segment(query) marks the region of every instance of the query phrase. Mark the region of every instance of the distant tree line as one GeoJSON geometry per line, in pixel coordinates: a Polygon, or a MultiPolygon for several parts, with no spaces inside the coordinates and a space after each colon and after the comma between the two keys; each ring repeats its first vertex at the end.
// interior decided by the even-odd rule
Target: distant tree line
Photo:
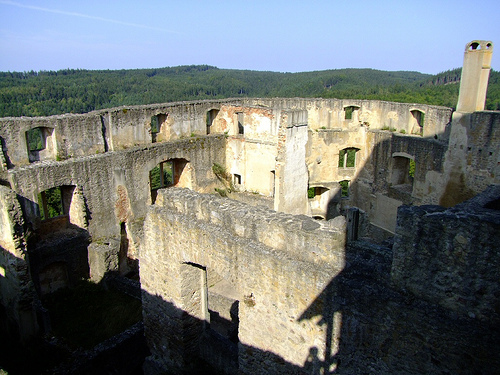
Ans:
{"type": "MultiPolygon", "coordinates": [[[[0,117],[13,116],[44,116],[65,113],[83,113],[99,109],[128,105],[148,104],[187,100],[216,99],[231,97],[290,97],[374,99],[390,101],[428,104],[453,107],[457,104],[461,68],[434,75],[403,71],[392,72],[369,69],[344,69],[297,73],[287,73],[221,69],[206,65],[193,65],[152,69],[120,70],[92,70],[69,69],[56,71],[0,72],[0,117]]],[[[486,108],[490,110],[500,110],[500,89],[499,72],[491,71],[486,108]]]]}

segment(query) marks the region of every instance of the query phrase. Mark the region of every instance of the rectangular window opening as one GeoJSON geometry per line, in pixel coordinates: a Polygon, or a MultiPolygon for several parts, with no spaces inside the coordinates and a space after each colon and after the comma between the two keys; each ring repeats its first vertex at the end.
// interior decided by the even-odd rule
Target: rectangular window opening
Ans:
{"type": "Polygon", "coordinates": [[[32,129],[31,129],[26,132],[28,147],[29,152],[40,151],[45,149],[46,148],[45,137],[44,137],[42,128],[34,128],[32,129]]]}
{"type": "Polygon", "coordinates": [[[238,134],[243,135],[244,133],[244,113],[240,112],[238,113],[237,114],[238,130],[238,134]]]}
{"type": "Polygon", "coordinates": [[[42,220],[46,220],[52,218],[64,215],[64,208],[61,189],[60,187],[55,187],[44,191],[38,194],[38,202],[40,209],[40,215],[42,220]]]}
{"type": "Polygon", "coordinates": [[[341,197],[344,198],[348,198],[349,196],[349,180],[343,180],[345,181],[340,181],[339,183],[341,187],[341,197]]]}
{"type": "Polygon", "coordinates": [[[236,185],[241,185],[241,180],[242,182],[241,175],[237,174],[234,174],[233,177],[233,183],[236,185]]]}

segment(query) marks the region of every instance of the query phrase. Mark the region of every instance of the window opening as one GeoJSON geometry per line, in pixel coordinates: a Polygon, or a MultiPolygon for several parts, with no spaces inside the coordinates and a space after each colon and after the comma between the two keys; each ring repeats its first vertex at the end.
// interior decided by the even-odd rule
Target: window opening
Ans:
{"type": "Polygon", "coordinates": [[[316,196],[315,195],[314,187],[310,187],[307,192],[308,195],[308,199],[312,199],[316,196]]]}
{"type": "Polygon", "coordinates": [[[393,164],[391,181],[392,185],[412,185],[414,178],[415,174],[416,164],[414,160],[407,157],[401,156],[393,156],[393,164]]]}
{"type": "Polygon", "coordinates": [[[412,132],[414,133],[418,133],[419,134],[423,132],[423,129],[425,117],[425,113],[421,111],[417,110],[412,110],[411,113],[413,118],[416,123],[417,127],[416,129],[414,128],[412,132]]]}
{"type": "Polygon", "coordinates": [[[479,43],[475,42],[470,45],[470,49],[473,50],[481,49],[481,47],[479,43]]]}
{"type": "Polygon", "coordinates": [[[149,172],[151,196],[152,198],[152,202],[154,205],[156,198],[158,189],[164,188],[172,186],[191,187],[189,167],[186,168],[189,162],[185,159],[179,158],[174,158],[160,163],[149,172]]]}
{"type": "Polygon", "coordinates": [[[65,214],[61,188],[59,187],[55,187],[44,191],[38,194],[38,202],[40,209],[40,215],[42,220],[46,220],[52,218],[64,215],[65,214]]]}
{"type": "Polygon", "coordinates": [[[152,138],[152,143],[155,143],[157,139],[157,134],[159,131],[159,124],[158,117],[156,116],[152,116],[151,119],[151,124],[150,131],[152,138]]]}
{"type": "Polygon", "coordinates": [[[353,106],[349,106],[344,108],[344,115],[345,113],[344,119],[347,120],[352,120],[354,115],[355,111],[359,110],[359,107],[353,106]]]}
{"type": "Polygon", "coordinates": [[[172,186],[174,179],[174,174],[173,161],[166,161],[162,162],[151,170],[150,172],[151,190],[159,189],[165,187],[172,186]]]}
{"type": "Polygon", "coordinates": [[[161,131],[161,127],[165,122],[168,116],[168,114],[159,114],[151,117],[150,128],[150,132],[152,139],[152,143],[156,143],[158,140],[158,135],[161,131]]]}
{"type": "Polygon", "coordinates": [[[308,197],[309,199],[313,199],[320,196],[324,193],[328,191],[329,189],[322,187],[310,187],[308,190],[308,197]]]}
{"type": "Polygon", "coordinates": [[[237,113],[238,130],[238,134],[244,135],[244,113],[240,112],[237,113]]]}
{"type": "Polygon", "coordinates": [[[34,128],[32,129],[31,129],[26,132],[28,147],[29,152],[40,151],[45,149],[46,147],[45,137],[44,137],[42,128],[34,128]]]}
{"type": "Polygon", "coordinates": [[[360,150],[359,149],[353,148],[347,148],[339,151],[339,162],[338,164],[339,168],[354,168],[356,163],[356,152],[360,150]]]}
{"type": "Polygon", "coordinates": [[[348,198],[349,196],[349,189],[350,181],[348,180],[342,180],[344,181],[340,181],[339,183],[341,187],[341,197],[344,198],[348,198]]]}
{"type": "Polygon", "coordinates": [[[236,185],[241,185],[241,175],[237,174],[234,174],[233,177],[233,183],[236,185]]]}
{"type": "Polygon", "coordinates": [[[211,127],[214,123],[215,119],[217,116],[219,112],[219,110],[215,109],[211,109],[213,110],[208,111],[206,117],[206,127],[207,125],[206,133],[208,136],[211,132],[211,127]]]}

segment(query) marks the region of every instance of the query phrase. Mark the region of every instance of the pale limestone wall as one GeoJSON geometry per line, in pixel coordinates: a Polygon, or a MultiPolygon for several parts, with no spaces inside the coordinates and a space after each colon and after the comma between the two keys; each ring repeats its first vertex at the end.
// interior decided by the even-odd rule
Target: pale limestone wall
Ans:
{"type": "Polygon", "coordinates": [[[383,102],[379,101],[304,99],[224,99],[226,100],[172,103],[116,108],[91,112],[87,114],[69,114],[47,117],[25,118],[0,118],[0,135],[5,143],[5,152],[8,165],[15,166],[29,163],[25,134],[27,130],[38,127],[49,129],[51,133],[47,140],[47,148],[39,153],[40,160],[57,160],[123,149],[151,143],[153,138],[150,130],[151,116],[163,115],[160,130],[155,141],[160,142],[198,135],[207,134],[207,112],[213,109],[220,110],[211,129],[214,134],[226,132],[231,135],[237,134],[237,112],[242,112],[245,118],[246,138],[274,143],[276,139],[281,111],[290,110],[307,109],[310,129],[347,129],[356,128],[362,123],[374,129],[380,129],[386,126],[399,130],[404,129],[408,135],[414,126],[414,119],[409,111],[417,109],[425,113],[423,136],[437,136],[446,138],[446,126],[449,121],[450,109],[432,106],[383,102]],[[356,106],[360,108],[355,113],[352,120],[345,120],[344,110],[345,106],[356,106]]]}
{"type": "Polygon", "coordinates": [[[232,175],[241,175],[241,184],[234,187],[238,190],[257,193],[267,196],[274,196],[274,175],[270,172],[275,170],[275,160],[277,152],[278,117],[276,112],[258,107],[247,107],[223,106],[218,114],[211,131],[218,133],[224,133],[228,135],[226,149],[226,169],[232,175]],[[244,134],[238,135],[238,113],[242,113],[244,134]]]}
{"type": "Polygon", "coordinates": [[[28,151],[26,141],[26,130],[39,127],[49,129],[51,134],[47,139],[47,148],[39,153],[39,160],[61,160],[74,157],[91,156],[108,151],[127,149],[133,147],[152,143],[152,136],[150,130],[151,116],[164,115],[164,121],[157,136],[157,142],[172,140],[206,134],[206,113],[213,108],[218,109],[224,103],[233,101],[229,99],[212,102],[205,101],[158,104],[114,108],[107,110],[94,111],[86,114],[68,114],[45,117],[38,117],[4,118],[0,119],[0,136],[5,144],[3,151],[9,168],[29,164],[28,151]]]}
{"type": "MultiPolygon", "coordinates": [[[[318,348],[321,357],[326,351],[325,335],[318,317],[307,320],[299,319],[313,302],[320,304],[321,294],[332,278],[340,272],[344,264],[345,226],[339,222],[337,227],[323,226],[306,217],[296,217],[249,206],[236,202],[176,189],[166,189],[161,192],[156,205],[150,207],[145,224],[145,238],[141,253],[141,283],[143,291],[145,330],[152,353],[150,360],[164,366],[179,366],[187,352],[182,352],[182,342],[189,339],[182,331],[179,311],[185,310],[187,303],[192,314],[200,316],[201,300],[193,311],[192,298],[186,300],[183,296],[182,264],[195,264],[206,268],[208,274],[213,270],[237,288],[233,292],[239,296],[239,368],[244,373],[253,373],[256,363],[263,363],[266,352],[300,367],[306,362],[310,347],[318,348]],[[308,244],[307,249],[302,248],[304,243],[308,244]],[[256,348],[252,352],[244,348],[256,348]],[[174,337],[178,345],[173,346],[174,337]]],[[[278,373],[283,363],[275,362],[268,368],[260,368],[261,373],[278,373]]]]}
{"type": "Polygon", "coordinates": [[[291,111],[282,113],[278,146],[278,151],[276,167],[276,183],[275,210],[293,214],[307,214],[309,210],[309,206],[307,198],[308,180],[308,173],[306,163],[306,146],[308,139],[307,112],[303,111],[291,111]]]}
{"type": "Polygon", "coordinates": [[[492,57],[493,51],[493,43],[490,41],[476,40],[467,44],[465,48],[462,72],[460,83],[460,89],[457,107],[457,111],[462,112],[470,113],[484,110],[492,57]]]}

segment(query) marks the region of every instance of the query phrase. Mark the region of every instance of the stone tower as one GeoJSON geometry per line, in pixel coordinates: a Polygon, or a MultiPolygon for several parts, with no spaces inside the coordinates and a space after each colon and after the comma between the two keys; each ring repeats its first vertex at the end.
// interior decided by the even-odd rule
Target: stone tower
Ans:
{"type": "Polygon", "coordinates": [[[470,113],[484,110],[487,89],[491,66],[491,62],[493,50],[493,43],[490,41],[475,40],[467,44],[465,49],[463,66],[462,71],[459,97],[456,111],[461,112],[470,113]]]}

